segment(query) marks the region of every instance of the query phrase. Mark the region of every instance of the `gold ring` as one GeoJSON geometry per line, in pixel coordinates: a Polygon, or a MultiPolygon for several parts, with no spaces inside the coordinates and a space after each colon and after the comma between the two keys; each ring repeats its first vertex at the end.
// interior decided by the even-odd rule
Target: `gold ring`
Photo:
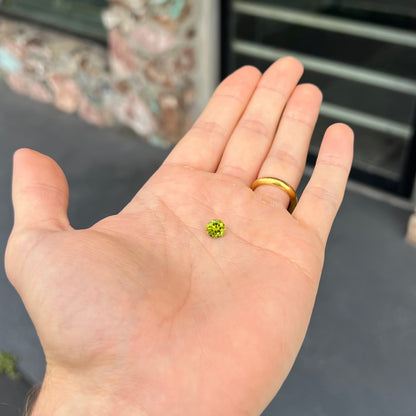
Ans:
{"type": "Polygon", "coordinates": [[[298,201],[296,193],[294,189],[288,184],[282,180],[277,178],[271,177],[263,177],[255,180],[251,186],[252,191],[261,185],[270,185],[275,186],[285,191],[290,198],[290,203],[288,209],[289,213],[293,212],[296,206],[298,201]]]}

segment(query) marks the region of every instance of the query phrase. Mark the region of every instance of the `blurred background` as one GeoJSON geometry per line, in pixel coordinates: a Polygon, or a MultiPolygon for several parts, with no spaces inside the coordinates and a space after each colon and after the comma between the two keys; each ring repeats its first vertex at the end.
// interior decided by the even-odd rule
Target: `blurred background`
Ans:
{"type": "MultiPolygon", "coordinates": [[[[0,249],[4,250],[13,221],[10,197],[11,160],[14,150],[26,145],[54,157],[66,172],[71,190],[69,216],[74,227],[86,227],[106,216],[118,212],[154,171],[192,123],[221,79],[241,65],[250,64],[263,70],[280,56],[293,55],[306,67],[302,82],[315,82],[324,93],[324,102],[310,149],[304,187],[315,161],[323,133],[332,122],[346,122],[356,133],[355,160],[346,196],[328,243],[327,256],[320,289],[308,334],[292,373],[263,416],[321,416],[340,415],[414,416],[416,412],[416,247],[416,139],[415,128],[416,69],[416,3],[412,0],[265,0],[255,1],[211,0],[0,0],[0,249]]],[[[0,416],[21,415],[28,389],[42,379],[45,363],[37,336],[19,298],[0,269],[0,416]]]]}

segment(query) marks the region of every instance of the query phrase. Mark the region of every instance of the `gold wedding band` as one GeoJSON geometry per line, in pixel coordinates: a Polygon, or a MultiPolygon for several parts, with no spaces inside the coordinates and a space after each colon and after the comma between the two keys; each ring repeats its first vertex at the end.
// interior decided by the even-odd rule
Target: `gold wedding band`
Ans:
{"type": "Polygon", "coordinates": [[[252,191],[253,190],[262,185],[270,185],[275,186],[283,190],[290,198],[290,203],[288,209],[289,213],[293,212],[296,206],[298,201],[296,193],[294,189],[288,184],[282,180],[277,178],[271,177],[263,177],[255,180],[251,186],[252,191]]]}

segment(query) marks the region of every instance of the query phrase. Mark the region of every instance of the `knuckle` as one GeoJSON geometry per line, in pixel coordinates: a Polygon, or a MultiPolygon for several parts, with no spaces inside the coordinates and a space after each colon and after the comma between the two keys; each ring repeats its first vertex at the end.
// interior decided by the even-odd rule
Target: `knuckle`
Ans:
{"type": "Polygon", "coordinates": [[[226,176],[229,176],[235,178],[243,178],[247,177],[247,171],[243,168],[239,166],[227,165],[226,165],[221,168],[221,173],[226,176]]]}
{"type": "Polygon", "coordinates": [[[336,169],[348,175],[350,170],[349,166],[345,164],[345,163],[340,157],[336,155],[327,154],[320,157],[319,157],[318,161],[319,165],[328,167],[334,169],[336,169]]]}
{"type": "Polygon", "coordinates": [[[331,190],[324,186],[318,185],[308,186],[306,190],[305,188],[304,194],[306,192],[307,194],[317,200],[321,203],[323,203],[328,206],[332,210],[336,211],[340,204],[340,199],[339,195],[331,190]]]}
{"type": "Polygon", "coordinates": [[[215,97],[215,100],[221,100],[221,105],[224,106],[224,101],[228,101],[230,102],[225,105],[232,105],[236,103],[240,105],[244,105],[246,104],[244,98],[239,94],[232,90],[227,90],[225,89],[221,92],[217,92],[214,97],[215,97]]]}
{"type": "Polygon", "coordinates": [[[208,135],[209,136],[214,136],[222,138],[224,138],[228,137],[228,133],[224,127],[220,124],[218,122],[212,121],[197,121],[194,125],[193,127],[194,131],[200,131],[208,135]]]}
{"type": "Polygon", "coordinates": [[[311,129],[313,128],[315,124],[315,120],[311,118],[308,114],[302,111],[291,109],[293,110],[287,109],[284,114],[284,119],[287,120],[291,121],[297,124],[298,125],[303,125],[311,129]]]}
{"type": "Polygon", "coordinates": [[[53,198],[59,202],[64,203],[68,197],[68,190],[55,185],[47,183],[32,183],[32,184],[25,186],[18,190],[16,192],[22,195],[26,196],[30,198],[34,195],[38,197],[50,199],[53,198]]]}
{"type": "Polygon", "coordinates": [[[268,138],[268,137],[272,135],[270,134],[270,130],[266,125],[265,123],[259,120],[253,119],[243,119],[240,123],[240,128],[256,135],[259,136],[268,138]]]}
{"type": "Polygon", "coordinates": [[[273,165],[278,166],[291,167],[289,168],[299,170],[303,168],[302,163],[294,155],[290,150],[280,147],[278,147],[270,154],[269,158],[273,161],[273,165]]]}
{"type": "Polygon", "coordinates": [[[288,93],[281,89],[275,86],[268,85],[264,84],[262,84],[257,87],[258,92],[259,91],[264,91],[268,94],[272,94],[277,100],[282,102],[286,102],[288,98],[288,93]]]}

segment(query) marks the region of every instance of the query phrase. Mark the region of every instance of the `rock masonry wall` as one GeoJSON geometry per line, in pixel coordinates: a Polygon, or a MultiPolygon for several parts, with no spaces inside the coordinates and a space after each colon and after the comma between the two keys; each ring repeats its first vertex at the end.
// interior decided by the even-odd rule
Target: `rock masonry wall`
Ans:
{"type": "Polygon", "coordinates": [[[62,34],[40,27],[0,17],[0,75],[13,90],[39,101],[52,104],[59,109],[68,113],[77,113],[85,120],[100,126],[127,125],[139,135],[154,144],[162,146],[177,142],[192,123],[195,97],[195,76],[196,72],[195,45],[197,16],[193,0],[109,0],[109,6],[102,14],[102,20],[108,32],[108,49],[92,42],[62,34]]]}

